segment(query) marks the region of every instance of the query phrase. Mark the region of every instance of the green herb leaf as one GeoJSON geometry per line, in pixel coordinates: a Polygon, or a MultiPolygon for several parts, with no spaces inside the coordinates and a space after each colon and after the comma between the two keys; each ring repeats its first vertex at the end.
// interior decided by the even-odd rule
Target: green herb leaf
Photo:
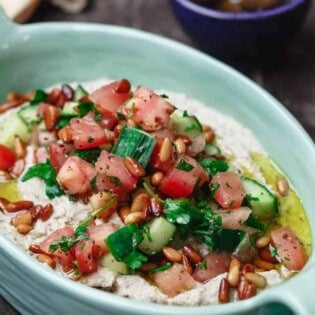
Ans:
{"type": "Polygon", "coordinates": [[[220,186],[220,184],[218,183],[211,183],[210,188],[210,198],[214,198],[213,197],[216,191],[220,186]]]}
{"type": "Polygon", "coordinates": [[[173,264],[169,262],[167,263],[166,263],[149,271],[149,275],[150,274],[161,272],[169,269],[172,265],[173,264]]]}
{"type": "Polygon", "coordinates": [[[76,150],[74,151],[74,155],[75,155],[86,161],[95,165],[95,164],[97,160],[100,155],[101,151],[101,149],[97,148],[94,148],[90,149],[80,150],[76,150]]]}
{"type": "Polygon", "coordinates": [[[170,98],[165,94],[164,94],[159,95],[163,98],[168,99],[170,98]]]}
{"type": "Polygon", "coordinates": [[[183,171],[188,172],[190,171],[195,167],[193,166],[187,162],[186,163],[185,159],[181,159],[179,163],[177,164],[176,168],[183,171]]]}
{"type": "Polygon", "coordinates": [[[42,90],[36,90],[35,93],[34,98],[30,101],[30,105],[36,105],[40,103],[41,102],[47,102],[48,98],[48,96],[46,92],[42,90]]]}
{"type": "Polygon", "coordinates": [[[122,185],[119,177],[113,176],[107,176],[112,183],[116,185],[114,186],[121,187],[122,185]]]}
{"type": "Polygon", "coordinates": [[[206,270],[207,268],[207,260],[203,260],[199,265],[199,269],[202,270],[206,270]]]}
{"type": "Polygon", "coordinates": [[[225,172],[228,170],[229,166],[227,162],[223,160],[216,160],[204,159],[200,164],[208,173],[211,177],[215,176],[218,172],[225,172]]]}
{"type": "Polygon", "coordinates": [[[46,186],[45,189],[46,194],[51,200],[52,198],[60,196],[64,194],[64,192],[61,188],[56,179],[56,174],[55,170],[51,165],[49,160],[48,160],[44,163],[40,163],[33,166],[29,168],[22,178],[22,182],[24,182],[32,178],[37,177],[43,180],[44,180],[46,186]]]}

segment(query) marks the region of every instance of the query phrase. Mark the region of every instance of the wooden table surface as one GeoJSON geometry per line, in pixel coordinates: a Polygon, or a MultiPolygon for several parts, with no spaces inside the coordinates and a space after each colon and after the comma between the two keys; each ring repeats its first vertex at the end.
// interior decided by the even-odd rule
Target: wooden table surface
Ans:
{"type": "MultiPolygon", "coordinates": [[[[315,141],[315,7],[313,5],[304,24],[297,36],[289,43],[283,53],[272,61],[266,62],[239,60],[233,60],[227,61],[230,65],[242,72],[262,86],[280,101],[301,123],[315,141]]],[[[47,21],[78,21],[104,23],[128,26],[163,35],[196,47],[194,43],[186,36],[175,19],[169,7],[168,0],[91,0],[89,6],[83,13],[75,15],[67,14],[50,5],[47,1],[44,1],[30,22],[47,21]]],[[[15,315],[20,314],[0,296],[0,315],[15,315]]]]}

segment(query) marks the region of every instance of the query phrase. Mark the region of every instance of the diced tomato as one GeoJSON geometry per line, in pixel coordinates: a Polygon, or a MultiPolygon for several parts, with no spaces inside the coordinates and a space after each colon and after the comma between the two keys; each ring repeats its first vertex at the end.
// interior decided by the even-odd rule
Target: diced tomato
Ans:
{"type": "Polygon", "coordinates": [[[68,194],[73,194],[84,195],[89,193],[92,191],[91,184],[91,180],[96,176],[96,172],[93,165],[83,160],[76,156],[69,156],[66,160],[60,169],[57,175],[57,180],[62,187],[66,190],[68,194]]]}
{"type": "Polygon", "coordinates": [[[272,240],[277,250],[278,255],[283,263],[289,270],[300,271],[305,265],[307,260],[307,256],[303,247],[290,227],[283,227],[276,230],[271,233],[272,240]]]}
{"type": "Polygon", "coordinates": [[[86,149],[98,147],[106,142],[106,137],[104,131],[100,125],[95,121],[94,114],[91,112],[82,118],[72,118],[70,121],[70,127],[72,132],[72,136],[74,141],[74,147],[77,149],[86,149]]]}
{"type": "Polygon", "coordinates": [[[0,144],[0,170],[7,170],[13,166],[16,160],[16,155],[14,151],[4,145],[0,144]]]}
{"type": "Polygon", "coordinates": [[[97,111],[98,109],[103,115],[103,111],[105,113],[104,117],[108,117],[108,113],[116,114],[117,110],[131,95],[130,90],[131,90],[131,86],[128,80],[122,78],[122,80],[111,83],[104,86],[98,89],[89,95],[89,99],[96,104],[97,111]]]}
{"type": "Polygon", "coordinates": [[[151,167],[154,169],[162,171],[165,173],[169,171],[170,169],[174,167],[176,161],[175,157],[175,153],[173,150],[173,152],[168,160],[164,162],[161,161],[159,157],[160,150],[163,142],[163,139],[161,138],[156,138],[157,141],[153,151],[149,162],[151,167]]]}
{"type": "Polygon", "coordinates": [[[40,147],[36,149],[34,153],[35,159],[37,163],[45,163],[47,160],[49,156],[48,151],[47,153],[47,148],[45,147],[40,147]]]}
{"type": "Polygon", "coordinates": [[[225,252],[212,252],[205,256],[206,266],[205,270],[203,265],[202,269],[198,264],[193,274],[193,277],[196,281],[201,282],[206,282],[223,273],[227,272],[230,262],[231,258],[229,254],[225,252]]]}
{"type": "Polygon", "coordinates": [[[241,229],[243,224],[245,223],[252,211],[250,208],[246,207],[241,207],[239,208],[229,209],[221,211],[218,213],[222,218],[222,228],[227,229],[234,230],[241,229]]]}
{"type": "Polygon", "coordinates": [[[170,119],[170,113],[172,113],[174,109],[172,105],[163,98],[145,87],[140,87],[134,92],[133,99],[129,102],[134,105],[132,112],[133,118],[135,122],[141,125],[143,129],[149,131],[153,131],[168,127],[170,119]]]}
{"type": "Polygon", "coordinates": [[[191,195],[196,184],[202,185],[208,180],[208,176],[206,172],[197,164],[196,160],[190,157],[186,156],[181,156],[177,161],[175,166],[163,179],[159,189],[168,196],[174,198],[185,198],[191,195]],[[183,163],[187,166],[193,168],[190,170],[184,170],[180,169],[183,163]]]}
{"type": "Polygon", "coordinates": [[[105,243],[105,239],[116,230],[116,228],[114,224],[110,223],[106,223],[102,224],[89,226],[88,233],[94,245],[95,244],[100,250],[100,254],[103,255],[107,253],[108,251],[107,245],[105,243]]]}
{"type": "Polygon", "coordinates": [[[84,240],[79,242],[74,246],[73,250],[77,263],[78,268],[81,274],[89,274],[94,272],[97,271],[98,260],[100,257],[100,249],[98,246],[94,244],[92,240],[84,240]]]}
{"type": "Polygon", "coordinates": [[[214,194],[214,198],[221,207],[225,209],[233,208],[237,208],[241,206],[245,195],[245,191],[241,182],[239,174],[229,171],[225,172],[220,172],[215,175],[211,180],[210,184],[217,184],[219,185],[214,194]]]}
{"type": "Polygon", "coordinates": [[[38,132],[38,141],[41,146],[45,146],[50,144],[56,142],[58,138],[57,139],[57,135],[56,131],[46,131],[42,130],[38,132]]]}
{"type": "Polygon", "coordinates": [[[110,153],[103,149],[95,165],[96,171],[107,176],[107,180],[105,176],[102,179],[104,186],[103,188],[104,190],[107,184],[109,190],[114,190],[115,193],[120,194],[123,190],[128,192],[134,189],[137,184],[138,178],[131,175],[125,167],[123,159],[115,155],[110,153]]]}
{"type": "Polygon", "coordinates": [[[53,143],[55,144],[50,144],[49,149],[49,153],[51,165],[53,166],[56,171],[57,173],[61,167],[64,163],[66,159],[66,155],[67,150],[65,146],[66,145],[61,144],[53,143]]]}
{"type": "Polygon", "coordinates": [[[183,265],[175,263],[167,270],[153,274],[153,279],[154,281],[161,291],[170,297],[173,297],[180,293],[184,292],[191,289],[196,285],[195,281],[191,275],[186,271],[183,265]]]}
{"type": "Polygon", "coordinates": [[[58,229],[52,233],[47,237],[39,244],[41,251],[42,251],[48,255],[55,257],[59,263],[61,265],[66,268],[74,269],[73,268],[73,262],[75,258],[72,254],[72,251],[64,252],[59,248],[55,251],[51,251],[50,248],[51,245],[56,245],[60,241],[62,237],[70,238],[74,238],[74,231],[72,227],[70,226],[65,226],[65,227],[58,229]]]}

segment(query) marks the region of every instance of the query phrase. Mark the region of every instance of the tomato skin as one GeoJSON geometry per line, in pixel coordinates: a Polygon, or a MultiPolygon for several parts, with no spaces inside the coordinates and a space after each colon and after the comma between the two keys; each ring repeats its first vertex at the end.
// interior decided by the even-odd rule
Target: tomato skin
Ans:
{"type": "Polygon", "coordinates": [[[153,279],[160,290],[170,297],[173,297],[180,293],[184,292],[191,289],[196,285],[195,281],[191,275],[187,272],[182,264],[175,263],[168,269],[164,271],[153,274],[153,279]]]}
{"type": "Polygon", "coordinates": [[[74,246],[73,250],[77,263],[78,268],[81,274],[89,274],[97,271],[98,260],[100,256],[100,250],[98,246],[94,244],[92,240],[84,240],[79,242],[74,246]]]}
{"type": "Polygon", "coordinates": [[[206,256],[205,257],[206,262],[207,260],[206,269],[200,268],[198,264],[193,274],[193,277],[196,281],[204,283],[223,273],[228,271],[229,266],[231,258],[229,254],[225,252],[221,252],[219,253],[215,252],[211,252],[206,256]]]}
{"type": "Polygon", "coordinates": [[[41,251],[42,251],[48,255],[53,257],[57,259],[58,263],[62,266],[69,269],[73,269],[73,262],[75,258],[72,253],[71,251],[65,252],[58,248],[56,251],[52,252],[49,249],[51,244],[57,244],[59,240],[60,241],[63,236],[65,237],[74,238],[74,231],[72,227],[70,226],[65,226],[65,227],[58,229],[49,235],[39,244],[41,251]]]}
{"type": "Polygon", "coordinates": [[[34,156],[37,163],[45,163],[49,157],[49,155],[47,151],[47,148],[45,147],[41,147],[37,148],[34,152],[34,156]]]}
{"type": "Polygon", "coordinates": [[[299,271],[303,268],[307,260],[307,256],[303,247],[300,243],[295,234],[290,227],[281,227],[281,228],[271,232],[271,237],[274,244],[277,250],[278,255],[285,267],[290,270],[299,271]]]}
{"type": "Polygon", "coordinates": [[[107,245],[106,245],[104,240],[111,234],[116,230],[116,228],[114,224],[110,223],[103,223],[105,224],[94,225],[90,226],[88,232],[89,236],[93,243],[95,245],[99,248],[100,254],[101,255],[107,254],[108,250],[107,245]]]}
{"type": "Polygon", "coordinates": [[[4,145],[0,144],[0,170],[2,170],[6,171],[12,167],[13,167],[14,164],[16,160],[16,155],[14,151],[4,145]]]}
{"type": "Polygon", "coordinates": [[[66,154],[67,150],[65,146],[66,145],[54,143],[49,145],[49,153],[51,165],[53,166],[56,171],[57,173],[61,167],[64,163],[66,159],[66,154]]]}
{"type": "Polygon", "coordinates": [[[96,122],[94,118],[94,113],[93,115],[91,112],[82,118],[72,118],[70,121],[70,127],[72,132],[72,136],[74,141],[74,147],[77,149],[85,149],[94,148],[98,147],[106,142],[106,137],[104,131],[100,125],[96,122]]]}
{"type": "Polygon", "coordinates": [[[241,206],[246,193],[241,182],[240,175],[230,171],[225,172],[219,172],[211,179],[210,185],[215,183],[219,185],[214,194],[214,198],[221,207],[225,209],[234,208],[238,208],[241,206]]]}

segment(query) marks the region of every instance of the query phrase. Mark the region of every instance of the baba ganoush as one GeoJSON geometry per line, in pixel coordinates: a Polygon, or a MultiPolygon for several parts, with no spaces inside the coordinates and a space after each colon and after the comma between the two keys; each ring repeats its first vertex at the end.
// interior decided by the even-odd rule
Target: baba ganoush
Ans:
{"type": "Polygon", "coordinates": [[[112,81],[105,79],[83,84],[64,84],[45,90],[38,90],[25,95],[9,93],[7,102],[0,106],[0,218],[1,232],[39,261],[70,279],[129,298],[164,304],[192,305],[215,304],[250,298],[265,288],[275,285],[301,270],[307,262],[311,250],[309,225],[302,204],[287,178],[275,165],[249,130],[230,117],[182,94],[166,91],[153,91],[143,85],[133,90],[128,80],[112,81]]]}

